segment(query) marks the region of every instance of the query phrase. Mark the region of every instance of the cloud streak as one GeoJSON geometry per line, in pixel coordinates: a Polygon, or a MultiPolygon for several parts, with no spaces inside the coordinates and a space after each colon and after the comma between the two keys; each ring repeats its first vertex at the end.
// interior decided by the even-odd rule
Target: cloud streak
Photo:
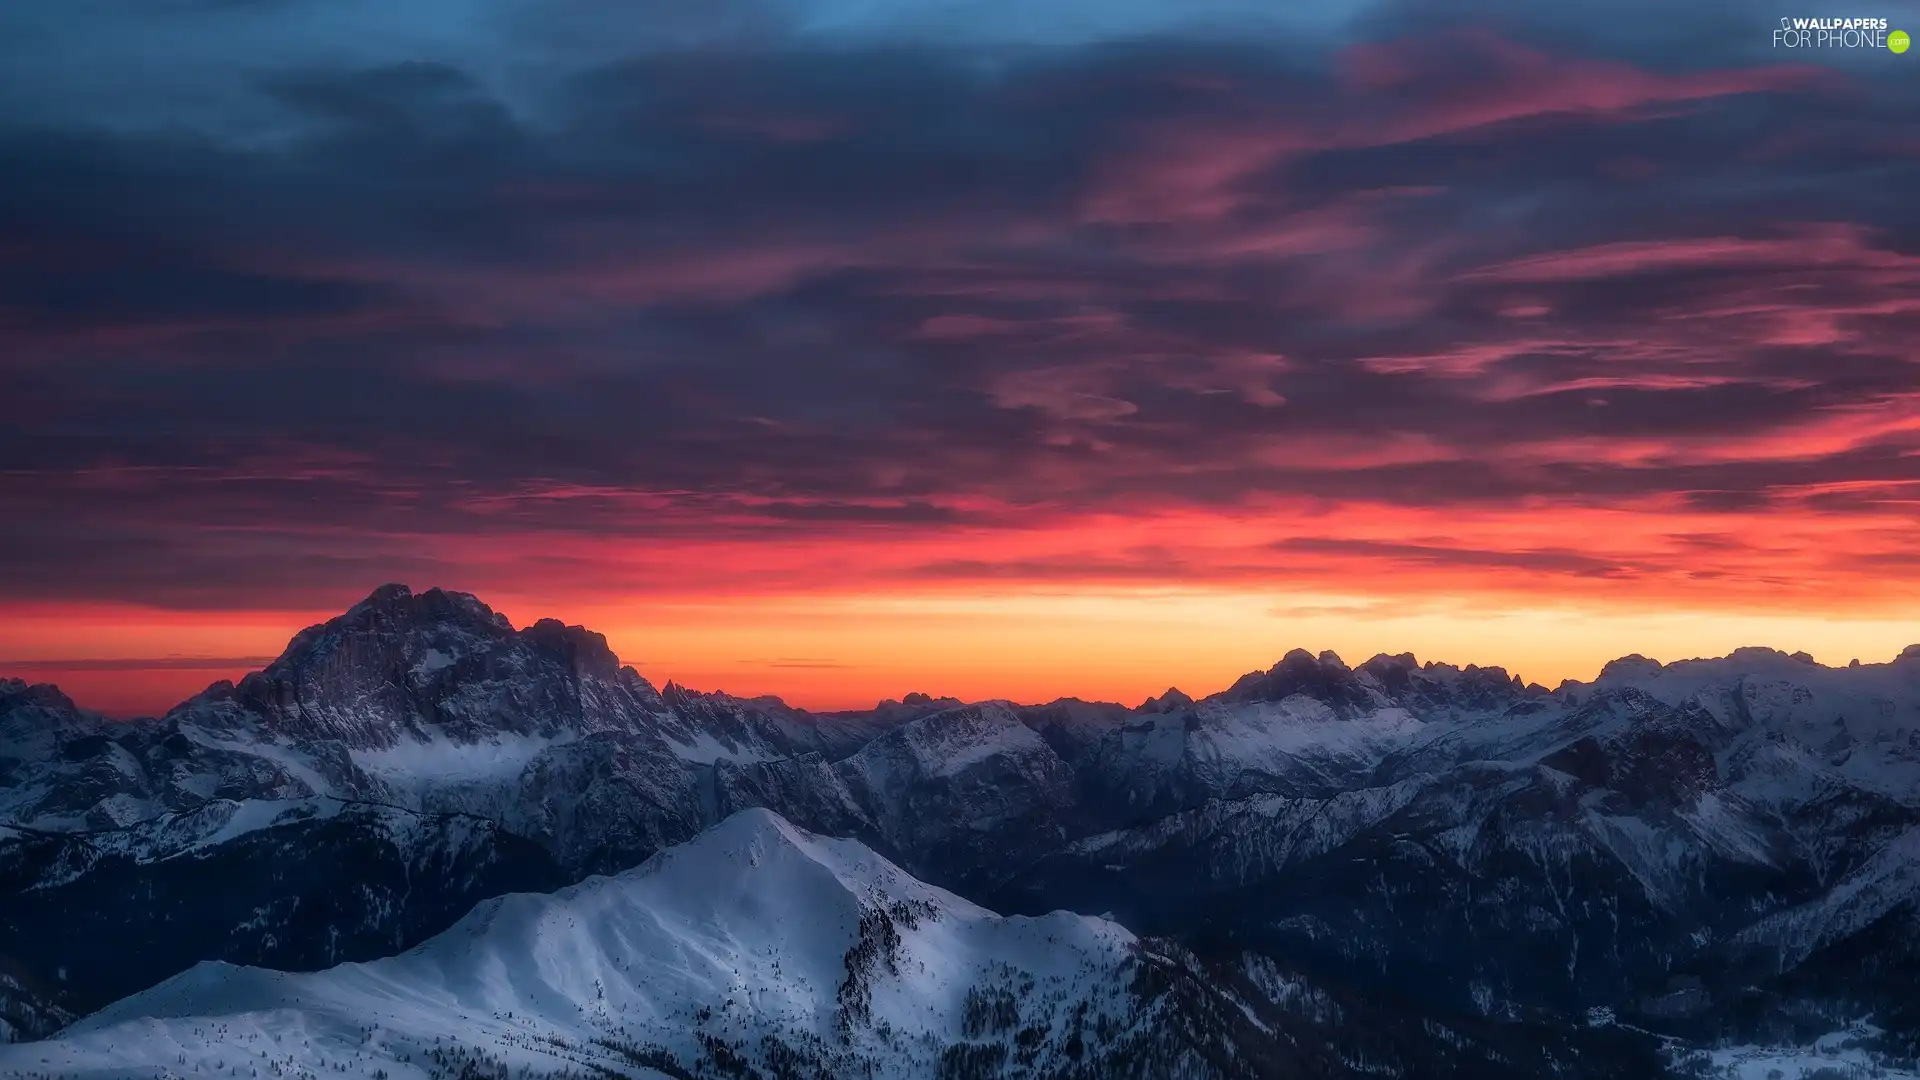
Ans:
{"type": "Polygon", "coordinates": [[[195,672],[260,669],[273,661],[273,656],[213,657],[208,656],[165,656],[161,657],[82,657],[20,660],[0,660],[0,671],[27,672],[124,672],[179,671],[195,672]]]}

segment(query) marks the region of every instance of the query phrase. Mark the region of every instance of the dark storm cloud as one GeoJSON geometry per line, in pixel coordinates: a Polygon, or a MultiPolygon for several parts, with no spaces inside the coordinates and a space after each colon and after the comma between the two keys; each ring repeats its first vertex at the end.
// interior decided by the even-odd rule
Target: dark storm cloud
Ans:
{"type": "MultiPolygon", "coordinates": [[[[1360,13],[1361,45],[1312,34],[1226,39],[1167,31],[1145,5],[1119,5],[1113,25],[1156,28],[1121,42],[1056,40],[1028,49],[919,32],[810,37],[787,8],[741,6],[694,22],[537,25],[528,7],[497,8],[470,25],[524,36],[524,56],[447,31],[436,54],[400,60],[347,37],[318,6],[286,2],[145,9],[157,49],[198,57],[223,27],[259,55],[212,71],[182,63],[173,91],[200,104],[164,122],[77,96],[36,61],[0,82],[9,117],[0,138],[0,500],[0,594],[129,596],[186,605],[444,571],[411,538],[566,533],[645,540],[1018,526],[1077,511],[1225,507],[1288,497],[1412,506],[1666,500],[1713,513],[1791,504],[1821,514],[1881,513],[1897,501],[1828,489],[1917,480],[1911,429],[1885,423],[1920,399],[1910,344],[1920,323],[1920,215],[1899,195],[1920,180],[1915,93],[1877,61],[1806,70],[1725,42],[1749,31],[1734,6],[1661,13],[1662,35],[1564,10],[1487,4],[1360,13]],[[1852,444],[1819,433],[1871,415],[1852,444]]],[[[1064,575],[1056,564],[953,561],[925,568],[934,577],[1064,575]]],[[[57,15],[39,13],[11,49],[79,40],[57,15]]],[[[1524,569],[1606,573],[1581,553],[1541,550],[1524,569]]],[[[1387,561],[1472,560],[1474,551],[1358,549],[1387,561]]],[[[1124,558],[1102,573],[1151,576],[1156,560],[1124,558]]]]}

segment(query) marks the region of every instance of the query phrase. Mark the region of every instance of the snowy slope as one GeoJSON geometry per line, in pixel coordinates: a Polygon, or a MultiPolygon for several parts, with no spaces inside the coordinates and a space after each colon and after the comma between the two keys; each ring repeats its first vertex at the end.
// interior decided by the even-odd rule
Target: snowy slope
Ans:
{"type": "MultiPolygon", "coordinates": [[[[1727,734],[1734,748],[1768,742],[1805,749],[1807,773],[1824,772],[1845,783],[1920,808],[1920,655],[1906,656],[1891,663],[1831,668],[1769,649],[1747,648],[1723,658],[1683,661],[1663,666],[1633,659],[1611,663],[1593,686],[1599,692],[1627,685],[1680,709],[1692,707],[1712,717],[1727,734]]],[[[1777,775],[1753,786],[1759,795],[1788,778],[1777,775]]]]}
{"type": "MultiPolygon", "coordinates": [[[[211,958],[307,970],[391,954],[448,927],[481,900],[512,890],[552,889],[573,881],[536,845],[481,817],[421,815],[391,807],[320,798],[300,801],[217,801],[128,828],[90,833],[19,834],[0,828],[0,975],[43,1002],[13,1026],[36,1037],[58,1013],[91,1011],[211,958]]],[[[0,1012],[13,994],[0,986],[0,1012]]]]}
{"type": "Polygon", "coordinates": [[[394,1080],[575,1077],[964,1080],[1290,1080],[1295,1077],[1468,1075],[1508,1080],[1537,1075],[1514,1061],[1520,1052],[1567,1080],[1642,1080],[1647,1059],[1576,1031],[1520,1035],[1469,1019],[1439,1025],[1348,992],[1332,993],[1292,968],[1231,951],[1208,961],[1171,942],[1143,940],[1109,921],[1058,912],[1037,918],[1005,918],[916,880],[860,844],[814,836],[763,810],[747,810],[633,870],[547,894],[515,894],[484,902],[448,931],[397,956],[303,975],[209,962],[97,1012],[52,1039],[0,1048],[0,1074],[25,1080],[129,1080],[196,1075],[394,1080]]]}
{"type": "Polygon", "coordinates": [[[953,884],[1016,865],[1061,842],[1068,833],[1064,815],[1072,799],[1070,766],[1004,702],[988,702],[935,712],[881,735],[833,768],[838,779],[889,850],[908,854],[917,870],[953,884]]]}
{"type": "Polygon", "coordinates": [[[1791,967],[1820,947],[1859,932],[1890,913],[1905,908],[1912,912],[1920,925],[1920,828],[1911,829],[1880,847],[1869,859],[1815,900],[1768,917],[1742,932],[1742,940],[1777,949],[1782,967],[1791,967]]]}
{"type": "Polygon", "coordinates": [[[1075,1032],[1136,1019],[1123,987],[1135,940],[1116,925],[1073,915],[1003,919],[944,891],[921,884],[854,842],[817,838],[764,811],[747,811],[630,872],[589,881],[552,895],[513,895],[484,903],[451,930],[398,957],[303,975],[209,963],[99,1012],[52,1040],[0,1049],[0,1073],[43,1072],[76,1080],[178,1075],[183,1057],[204,1072],[251,1075],[334,1072],[399,1078],[444,1075],[434,1064],[462,1055],[548,1071],[589,1062],[623,1068],[647,1054],[664,1054],[688,1066],[707,1058],[714,1038],[761,1062],[776,1043],[834,1065],[837,1075],[934,1076],[942,1053],[957,1043],[1007,1043],[1012,1029],[1030,1030],[1039,1062],[1061,1054],[1075,1032]],[[1029,993],[1005,1000],[1019,1014],[1014,1025],[991,1020],[1000,990],[1031,986],[1029,993]]]}

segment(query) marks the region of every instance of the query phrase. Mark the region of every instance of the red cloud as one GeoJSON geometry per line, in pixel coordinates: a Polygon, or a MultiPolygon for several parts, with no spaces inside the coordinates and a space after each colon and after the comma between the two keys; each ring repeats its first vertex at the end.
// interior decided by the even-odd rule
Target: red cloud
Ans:
{"type": "Polygon", "coordinates": [[[1644,116],[1649,111],[1739,94],[1805,90],[1833,84],[1830,75],[1816,68],[1781,66],[1670,75],[1647,71],[1624,63],[1554,55],[1479,31],[1354,46],[1339,57],[1340,89],[1330,99],[1227,111],[1224,119],[1201,125],[1157,125],[1138,132],[1084,203],[1085,218],[1108,223],[1226,218],[1261,200],[1251,183],[1306,153],[1407,143],[1525,119],[1559,116],[1616,122],[1644,116]]]}

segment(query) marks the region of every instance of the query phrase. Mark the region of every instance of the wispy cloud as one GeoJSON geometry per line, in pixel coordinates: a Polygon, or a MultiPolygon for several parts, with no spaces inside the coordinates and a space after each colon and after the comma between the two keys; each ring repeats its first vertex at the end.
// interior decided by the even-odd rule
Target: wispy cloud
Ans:
{"type": "Polygon", "coordinates": [[[0,671],[31,672],[123,672],[168,671],[207,672],[214,671],[257,670],[271,663],[276,658],[269,656],[220,657],[216,656],[162,656],[158,657],[74,657],[64,658],[0,660],[0,671]]]}

